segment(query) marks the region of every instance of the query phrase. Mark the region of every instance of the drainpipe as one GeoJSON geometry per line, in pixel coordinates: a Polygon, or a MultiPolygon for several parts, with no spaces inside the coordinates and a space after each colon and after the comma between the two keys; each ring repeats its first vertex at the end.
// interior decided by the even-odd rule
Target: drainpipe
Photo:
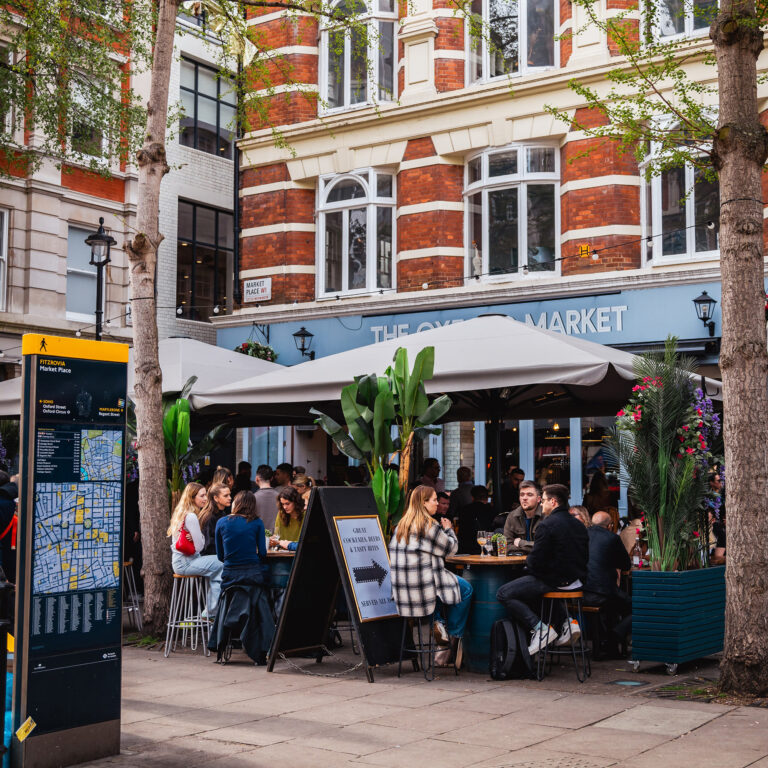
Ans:
{"type": "Polygon", "coordinates": [[[240,304],[242,298],[239,273],[240,269],[240,236],[241,232],[240,221],[240,200],[239,196],[240,160],[240,153],[238,141],[241,136],[240,108],[241,100],[240,85],[242,77],[242,58],[238,57],[236,89],[237,101],[235,143],[233,156],[234,160],[234,194],[233,217],[234,238],[233,259],[233,304],[240,304]]]}

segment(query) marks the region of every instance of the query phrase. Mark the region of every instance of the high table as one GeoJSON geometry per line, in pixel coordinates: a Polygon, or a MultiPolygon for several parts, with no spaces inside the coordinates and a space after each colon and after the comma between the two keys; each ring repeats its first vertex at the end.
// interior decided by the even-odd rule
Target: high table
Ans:
{"type": "Polygon", "coordinates": [[[505,609],[496,599],[496,592],[500,586],[520,576],[528,556],[522,554],[502,557],[474,555],[455,555],[446,557],[446,564],[454,566],[464,566],[462,575],[473,587],[472,603],[465,638],[465,658],[468,669],[473,672],[487,673],[489,668],[490,635],[492,626],[495,621],[506,617],[505,609]]]}
{"type": "Polygon", "coordinates": [[[272,588],[286,589],[295,553],[287,550],[268,550],[267,555],[267,559],[271,573],[271,584],[272,588]]]}

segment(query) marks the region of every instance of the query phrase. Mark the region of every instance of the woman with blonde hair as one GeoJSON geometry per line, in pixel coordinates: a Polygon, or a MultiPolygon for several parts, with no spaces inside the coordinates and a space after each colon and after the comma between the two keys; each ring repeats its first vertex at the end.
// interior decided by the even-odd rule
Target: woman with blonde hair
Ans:
{"type": "Polygon", "coordinates": [[[592,526],[591,516],[587,508],[581,505],[569,507],[569,514],[574,517],[575,517],[587,527],[592,526]]]}
{"type": "Polygon", "coordinates": [[[295,474],[292,485],[301,495],[304,501],[305,509],[308,504],[312,489],[315,485],[313,478],[305,474],[295,474]]]}
{"type": "Polygon", "coordinates": [[[219,465],[214,472],[211,481],[209,488],[217,484],[224,484],[228,486],[230,490],[234,487],[235,481],[234,475],[229,468],[219,465]]]}
{"type": "Polygon", "coordinates": [[[186,486],[172,515],[167,533],[171,538],[172,562],[174,573],[181,575],[197,575],[205,577],[208,581],[207,605],[206,614],[209,619],[214,619],[217,610],[221,585],[222,564],[215,555],[200,555],[205,545],[205,539],[200,526],[200,516],[207,503],[207,492],[203,485],[193,482],[186,486]],[[177,543],[182,536],[194,545],[195,552],[187,556],[177,548],[177,543]]]}
{"type": "Polygon", "coordinates": [[[441,624],[444,617],[456,667],[460,667],[463,653],[462,640],[468,617],[472,592],[471,584],[445,569],[445,557],[458,551],[458,542],[449,518],[442,518],[439,523],[433,518],[438,506],[437,492],[432,487],[420,485],[413,490],[407,508],[394,533],[389,545],[393,594],[400,615],[406,617],[424,617],[435,613],[436,620],[441,624]]]}
{"type": "Polygon", "coordinates": [[[205,545],[201,555],[209,555],[216,554],[215,535],[216,525],[221,518],[230,514],[232,499],[230,487],[222,482],[211,485],[208,489],[208,500],[199,517],[199,523],[205,539],[205,545]]]}

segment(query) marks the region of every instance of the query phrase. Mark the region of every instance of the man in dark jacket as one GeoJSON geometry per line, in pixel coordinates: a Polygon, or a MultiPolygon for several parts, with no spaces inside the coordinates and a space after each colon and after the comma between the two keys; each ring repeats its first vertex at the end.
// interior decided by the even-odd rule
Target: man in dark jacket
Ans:
{"type": "Polygon", "coordinates": [[[481,554],[481,550],[477,540],[477,530],[490,531],[494,515],[493,507],[488,504],[488,492],[485,486],[477,485],[472,488],[471,494],[473,501],[459,510],[459,524],[458,535],[459,553],[466,554],[481,554]]]}
{"type": "Polygon", "coordinates": [[[518,552],[530,553],[534,546],[534,539],[536,530],[543,517],[541,502],[541,493],[537,485],[531,481],[523,481],[519,489],[519,506],[509,512],[504,523],[503,531],[508,543],[508,549],[518,552]]]}
{"type": "Polygon", "coordinates": [[[610,632],[607,650],[610,655],[617,655],[618,643],[623,642],[631,626],[631,598],[618,587],[619,572],[631,569],[631,560],[619,536],[610,531],[611,518],[608,513],[600,511],[593,515],[592,526],[588,529],[589,543],[588,572],[584,590],[585,594],[584,599],[585,604],[603,608],[610,632]]]}
{"type": "MultiPolygon", "coordinates": [[[[565,485],[551,484],[544,487],[542,494],[542,510],[545,517],[536,529],[533,549],[527,557],[525,575],[502,586],[497,592],[497,598],[505,607],[509,616],[534,633],[529,652],[532,656],[559,638],[554,626],[544,627],[537,613],[542,595],[547,592],[564,588],[579,589],[587,577],[588,545],[587,530],[581,522],[570,516],[568,504],[569,493],[565,485]]],[[[563,622],[558,644],[573,642],[580,636],[581,629],[573,619],[569,626],[559,602],[554,602],[555,626],[563,622]]]]}
{"type": "Polygon", "coordinates": [[[459,513],[462,507],[472,503],[471,491],[473,486],[472,477],[472,470],[468,467],[462,466],[457,469],[457,479],[458,487],[451,492],[450,497],[448,515],[452,522],[459,513]]]}

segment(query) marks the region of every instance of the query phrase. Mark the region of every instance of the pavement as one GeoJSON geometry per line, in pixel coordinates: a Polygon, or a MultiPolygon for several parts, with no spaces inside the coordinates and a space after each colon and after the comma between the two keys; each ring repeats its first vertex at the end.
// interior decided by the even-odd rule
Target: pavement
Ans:
{"type": "Polygon", "coordinates": [[[281,661],[271,674],[235,650],[230,663],[222,666],[196,652],[180,651],[165,659],[160,649],[125,648],[123,664],[122,754],[86,764],[91,768],[118,766],[125,768],[254,768],[342,768],[380,766],[395,768],[609,768],[768,768],[768,709],[659,698],[653,694],[659,687],[701,676],[716,678],[716,660],[681,666],[677,677],[667,677],[662,666],[644,664],[636,674],[626,661],[599,662],[587,683],[579,684],[571,667],[556,667],[545,681],[493,681],[481,674],[444,672],[431,683],[409,668],[398,680],[395,664],[376,670],[374,684],[367,683],[362,669],[332,677],[319,677],[306,672],[340,673],[360,659],[350,653],[318,665],[307,659],[295,660],[303,672],[281,661]]]}

